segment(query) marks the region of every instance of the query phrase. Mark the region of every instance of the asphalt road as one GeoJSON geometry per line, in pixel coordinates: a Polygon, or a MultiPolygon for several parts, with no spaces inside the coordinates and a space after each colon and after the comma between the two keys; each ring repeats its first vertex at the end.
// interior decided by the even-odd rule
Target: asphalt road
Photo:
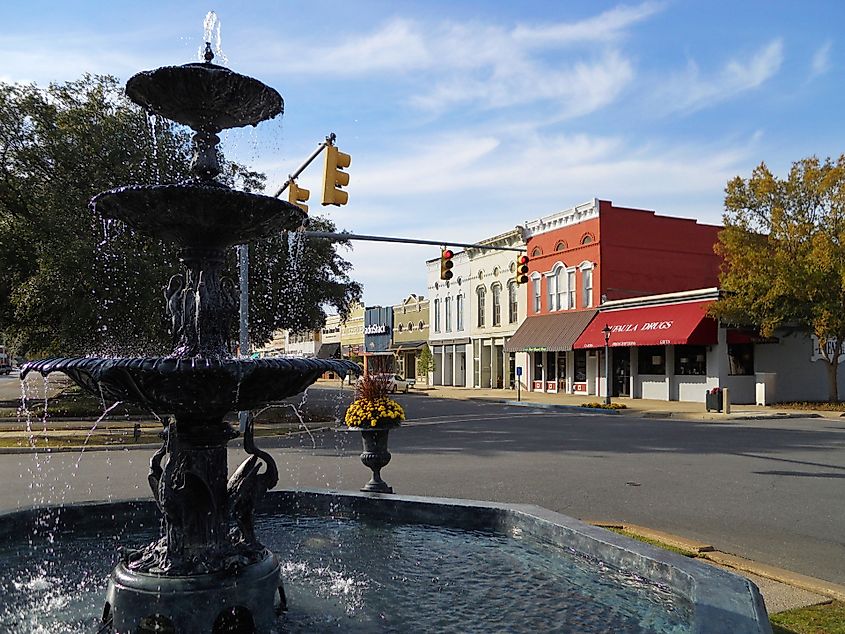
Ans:
{"type": "MultiPolygon", "coordinates": [[[[845,485],[845,422],[829,419],[792,419],[722,422],[640,418],[511,407],[495,403],[399,395],[410,421],[390,436],[393,459],[382,475],[400,493],[537,504],[585,520],[613,520],[643,525],[713,544],[721,550],[837,583],[845,583],[845,512],[842,502],[845,485]]],[[[0,456],[0,509],[38,504],[150,496],[146,487],[147,464],[152,450],[140,450],[0,456]]],[[[275,442],[271,452],[279,463],[282,487],[356,489],[368,480],[368,472],[360,463],[357,433],[328,431],[275,442]]],[[[336,400],[349,400],[349,391],[311,389],[308,398],[342,411],[336,400]]],[[[235,447],[230,454],[230,471],[243,457],[235,447]]]]}

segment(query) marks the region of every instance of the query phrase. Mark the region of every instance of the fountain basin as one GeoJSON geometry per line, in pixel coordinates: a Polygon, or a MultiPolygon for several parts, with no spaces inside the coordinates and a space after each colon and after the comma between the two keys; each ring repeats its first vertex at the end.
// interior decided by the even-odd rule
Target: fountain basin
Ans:
{"type": "MultiPolygon", "coordinates": [[[[303,622],[294,619],[278,624],[287,631],[322,631],[339,627],[348,631],[408,631],[408,623],[415,623],[420,631],[543,631],[543,624],[570,624],[567,631],[686,632],[771,633],[766,611],[756,586],[744,578],[620,536],[535,506],[502,504],[450,499],[379,495],[316,490],[270,492],[260,507],[259,530],[263,541],[279,555],[291,613],[313,610],[303,622]],[[307,585],[307,574],[332,577],[322,592],[364,584],[363,605],[353,605],[353,615],[337,604],[344,595],[321,596],[321,590],[309,595],[297,582],[307,585]],[[626,595],[642,595],[670,603],[668,625],[658,627],[665,619],[631,608],[626,595]],[[474,553],[467,579],[443,575],[464,548],[474,553]],[[574,588],[566,588],[566,581],[584,567],[594,570],[600,585],[578,578],[574,588]],[[577,565],[558,579],[546,569],[571,557],[577,565]],[[512,573],[500,571],[501,559],[514,556],[512,573]],[[404,559],[408,542],[417,542],[423,546],[404,559]],[[310,559],[296,555],[305,546],[317,551],[310,559]],[[445,598],[459,604],[451,614],[448,605],[436,605],[445,598]],[[376,571],[386,560],[389,574],[378,578],[376,571]],[[473,546],[462,534],[481,538],[481,546],[473,546]],[[580,594],[581,606],[564,607],[580,594]],[[535,550],[514,551],[524,541],[535,550]],[[379,603],[373,615],[367,609],[367,602],[379,603]],[[406,621],[400,624],[391,610],[401,612],[406,621]],[[452,540],[458,547],[450,551],[442,545],[452,540]],[[427,553],[439,554],[439,560],[427,561],[427,553]],[[569,610],[578,610],[575,627],[569,610]],[[349,568],[337,563],[348,559],[351,563],[349,568]],[[429,541],[420,541],[419,535],[430,535],[429,541]]],[[[49,529],[58,543],[102,536],[127,541],[129,528],[145,527],[149,533],[158,525],[150,502],[120,502],[24,510],[0,515],[0,550],[9,580],[22,578],[8,553],[28,544],[24,535],[49,529]]]]}
{"type": "Polygon", "coordinates": [[[302,392],[325,372],[332,371],[342,377],[349,373],[360,373],[359,365],[346,360],[302,358],[216,359],[165,357],[135,358],[107,358],[82,357],[78,358],[51,358],[28,363],[21,369],[21,381],[33,370],[45,376],[53,372],[63,372],[94,396],[112,401],[134,402],[157,412],[198,419],[220,418],[230,411],[255,409],[270,402],[277,401],[302,392]]]}
{"type": "Polygon", "coordinates": [[[179,66],[168,66],[138,73],[127,82],[126,92],[130,99],[147,110],[197,130],[219,131],[224,129],[254,125],[283,113],[284,102],[278,92],[253,78],[236,73],[225,67],[209,63],[190,63],[179,66]]]}
{"type": "Polygon", "coordinates": [[[187,182],[161,185],[133,185],[120,187],[98,194],[89,203],[90,208],[104,218],[119,220],[146,235],[187,246],[197,245],[207,249],[222,249],[272,235],[284,230],[292,230],[302,225],[306,215],[299,207],[278,198],[231,189],[211,181],[199,182],[187,182]]]}

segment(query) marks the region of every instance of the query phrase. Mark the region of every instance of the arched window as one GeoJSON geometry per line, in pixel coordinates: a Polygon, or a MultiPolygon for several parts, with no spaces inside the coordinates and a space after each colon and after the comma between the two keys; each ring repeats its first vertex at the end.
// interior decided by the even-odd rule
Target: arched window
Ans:
{"type": "Polygon", "coordinates": [[[510,281],[508,285],[508,296],[509,308],[508,310],[509,324],[517,323],[518,319],[518,307],[517,286],[515,281],[510,281]]]}
{"type": "Polygon", "coordinates": [[[456,331],[464,331],[464,304],[463,295],[458,295],[456,298],[456,331]]]}
{"type": "Polygon", "coordinates": [[[433,303],[433,314],[434,332],[439,333],[440,331],[440,299],[435,299],[433,303]]]}
{"type": "Polygon", "coordinates": [[[542,255],[542,251],[540,247],[538,246],[533,249],[531,253],[531,257],[538,257],[542,255]]]}
{"type": "Polygon", "coordinates": [[[493,310],[492,321],[493,326],[501,326],[501,292],[502,288],[501,284],[496,283],[491,287],[492,295],[492,306],[493,310]]]}
{"type": "Polygon", "coordinates": [[[397,327],[398,332],[403,332],[404,328],[402,324],[400,322],[397,327]]]}
{"type": "Polygon", "coordinates": [[[412,322],[408,322],[407,327],[408,331],[413,331],[414,327],[413,323],[412,322]]]}
{"type": "Polygon", "coordinates": [[[424,330],[425,326],[424,322],[422,321],[421,320],[418,324],[418,328],[420,331],[424,330]]]}
{"type": "Polygon", "coordinates": [[[482,285],[476,288],[477,298],[477,327],[485,327],[486,298],[486,289],[482,285]]]}
{"type": "Polygon", "coordinates": [[[566,270],[563,265],[559,265],[554,269],[555,289],[556,293],[555,298],[555,310],[563,310],[567,308],[566,303],[566,270]]]}
{"type": "Polygon", "coordinates": [[[444,301],[445,313],[445,332],[451,332],[452,328],[451,300],[451,297],[446,297],[444,301]]]}
{"type": "Polygon", "coordinates": [[[567,247],[567,245],[565,241],[561,240],[560,242],[559,240],[555,246],[555,251],[558,252],[565,250],[567,247]]]}
{"type": "Polygon", "coordinates": [[[590,244],[594,242],[594,237],[591,233],[587,233],[582,236],[581,240],[581,244],[584,245],[590,244]]]}

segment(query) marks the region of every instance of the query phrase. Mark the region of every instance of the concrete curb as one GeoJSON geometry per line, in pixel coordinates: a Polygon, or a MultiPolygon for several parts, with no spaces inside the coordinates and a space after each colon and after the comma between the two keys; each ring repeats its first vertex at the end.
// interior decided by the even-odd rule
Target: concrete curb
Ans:
{"type": "Polygon", "coordinates": [[[627,523],[603,521],[590,521],[589,523],[602,528],[623,530],[638,536],[658,541],[668,545],[695,553],[700,557],[729,568],[763,577],[790,586],[840,601],[845,601],[845,586],[824,580],[811,577],[773,566],[757,562],[717,550],[711,545],[649,528],[627,523]]]}
{"type": "Polygon", "coordinates": [[[717,551],[702,554],[707,559],[716,563],[773,580],[837,600],[845,602],[845,586],[782,569],[769,565],[756,562],[734,555],[717,551]]]}
{"type": "Polygon", "coordinates": [[[518,401],[509,400],[505,401],[499,401],[506,405],[520,407],[529,407],[537,409],[550,409],[568,411],[589,412],[615,415],[619,415],[619,410],[600,408],[585,407],[578,405],[571,405],[551,403],[546,403],[526,401],[518,401]]]}

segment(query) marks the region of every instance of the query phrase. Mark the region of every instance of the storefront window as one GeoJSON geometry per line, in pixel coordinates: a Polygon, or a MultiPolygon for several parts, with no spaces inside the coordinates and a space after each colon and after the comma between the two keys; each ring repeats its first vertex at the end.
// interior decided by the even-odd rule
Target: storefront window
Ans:
{"type": "Polygon", "coordinates": [[[579,383],[586,382],[587,378],[587,351],[582,349],[583,350],[576,350],[574,354],[574,371],[573,378],[574,382],[579,383]]]}
{"type": "Polygon", "coordinates": [[[675,346],[675,375],[706,375],[706,346],[681,345],[675,346]]]}
{"type": "Polygon", "coordinates": [[[566,368],[566,359],[567,355],[566,352],[558,352],[557,359],[557,376],[560,387],[560,389],[565,389],[565,382],[567,373],[566,368]]]}
{"type": "Polygon", "coordinates": [[[665,356],[665,346],[644,346],[638,348],[638,370],[640,374],[653,375],[662,375],[666,373],[665,356]]]}
{"type": "Polygon", "coordinates": [[[533,378],[534,381],[543,381],[543,359],[544,353],[539,352],[532,353],[534,363],[533,378]]]}
{"type": "Polygon", "coordinates": [[[546,381],[556,381],[556,352],[546,352],[546,381]]]}
{"type": "Polygon", "coordinates": [[[755,371],[754,368],[754,344],[728,344],[729,375],[753,375],[755,371]]]}

